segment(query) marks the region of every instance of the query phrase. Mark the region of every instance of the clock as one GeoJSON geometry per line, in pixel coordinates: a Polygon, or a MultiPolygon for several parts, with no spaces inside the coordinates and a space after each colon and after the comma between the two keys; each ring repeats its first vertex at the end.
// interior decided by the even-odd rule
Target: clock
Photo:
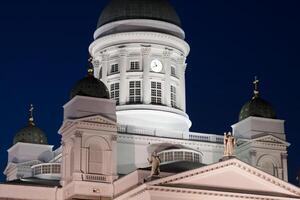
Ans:
{"type": "Polygon", "coordinates": [[[160,61],[156,59],[155,59],[151,61],[151,70],[154,72],[161,72],[163,68],[163,66],[161,62],[162,61],[160,61]]]}

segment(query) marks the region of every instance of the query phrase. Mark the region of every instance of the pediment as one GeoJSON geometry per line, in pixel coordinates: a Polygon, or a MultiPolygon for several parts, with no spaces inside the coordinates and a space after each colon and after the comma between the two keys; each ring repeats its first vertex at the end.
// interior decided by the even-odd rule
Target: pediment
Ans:
{"type": "Polygon", "coordinates": [[[229,160],[220,162],[193,170],[178,174],[152,182],[153,185],[158,186],[176,187],[196,189],[196,188],[209,190],[220,191],[232,191],[244,193],[247,192],[253,193],[270,194],[279,194],[283,196],[293,196],[300,197],[300,189],[282,180],[268,174],[241,161],[235,158],[229,160]]]}
{"type": "Polygon", "coordinates": [[[251,140],[253,141],[260,142],[264,142],[278,144],[279,144],[287,146],[291,146],[289,145],[291,144],[283,140],[272,135],[265,135],[267,136],[258,137],[251,140]]]}
{"type": "Polygon", "coordinates": [[[116,125],[116,122],[114,121],[99,115],[94,115],[96,116],[91,116],[78,119],[74,120],[76,121],[85,122],[93,123],[97,123],[111,125],[116,125]]]}
{"type": "Polygon", "coordinates": [[[77,124],[81,122],[86,123],[102,124],[109,125],[114,125],[118,124],[114,121],[105,117],[99,115],[95,115],[93,116],[84,117],[77,119],[69,119],[65,120],[63,124],[59,130],[58,132],[61,133],[63,132],[63,130],[67,129],[75,124],[77,124]]]}

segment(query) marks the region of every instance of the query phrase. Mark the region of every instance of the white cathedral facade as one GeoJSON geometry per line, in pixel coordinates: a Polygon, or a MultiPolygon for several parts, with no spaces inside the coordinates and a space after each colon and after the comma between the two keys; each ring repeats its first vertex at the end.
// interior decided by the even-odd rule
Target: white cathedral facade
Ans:
{"type": "Polygon", "coordinates": [[[185,71],[187,66],[186,61],[190,50],[185,38],[185,34],[180,25],[180,20],[174,9],[168,0],[111,0],[101,14],[94,36],[94,42],[88,47],[91,56],[89,73],[72,88],[70,101],[64,105],[64,118],[59,133],[61,137],[61,147],[54,150],[52,145],[48,145],[46,134],[35,125],[32,106],[28,125],[16,134],[13,145],[8,151],[8,163],[4,172],[8,181],[0,185],[0,199],[58,199],[119,199],[200,199],[218,200],[235,199],[259,199],[263,200],[300,199],[300,189],[288,183],[287,149],[289,145],[285,138],[284,120],[278,119],[271,105],[260,97],[257,79],[254,83],[255,87],[253,97],[241,109],[239,122],[232,125],[232,132],[236,140],[234,157],[224,159],[224,137],[220,135],[190,132],[191,122],[186,112],[185,71]],[[148,158],[155,154],[160,158],[160,175],[150,176],[151,168],[148,158]]]}

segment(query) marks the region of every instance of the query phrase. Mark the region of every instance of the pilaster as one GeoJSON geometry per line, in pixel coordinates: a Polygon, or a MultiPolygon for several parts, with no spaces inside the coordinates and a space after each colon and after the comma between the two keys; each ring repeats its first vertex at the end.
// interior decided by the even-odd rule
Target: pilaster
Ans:
{"type": "Polygon", "coordinates": [[[180,102],[179,106],[185,113],[186,111],[186,96],[185,79],[185,72],[187,64],[185,63],[185,59],[182,55],[178,60],[178,76],[180,83],[180,85],[178,89],[178,92],[179,104],[180,102]]]}
{"type": "Polygon", "coordinates": [[[119,89],[120,95],[120,105],[125,105],[126,103],[126,97],[128,92],[128,88],[126,78],[126,74],[128,66],[128,53],[126,49],[122,48],[119,52],[120,60],[120,69],[119,67],[120,73],[120,91],[119,89]]]}
{"type": "Polygon", "coordinates": [[[151,47],[149,46],[144,46],[141,48],[142,58],[143,78],[142,87],[143,87],[143,91],[142,96],[143,94],[143,100],[144,104],[149,104],[151,103],[150,78],[150,57],[151,47]]]}
{"type": "Polygon", "coordinates": [[[171,83],[171,67],[170,62],[171,50],[167,49],[166,48],[163,52],[163,64],[165,71],[164,91],[164,97],[163,95],[164,101],[163,105],[164,104],[170,107],[171,107],[171,83]]]}
{"type": "Polygon", "coordinates": [[[107,78],[109,70],[109,55],[107,53],[103,53],[102,56],[102,64],[103,62],[102,69],[102,80],[107,86],[107,78]]]}
{"type": "Polygon", "coordinates": [[[283,178],[282,176],[283,180],[288,181],[288,171],[287,160],[288,154],[284,153],[281,154],[282,168],[283,171],[282,172],[283,178]]]}

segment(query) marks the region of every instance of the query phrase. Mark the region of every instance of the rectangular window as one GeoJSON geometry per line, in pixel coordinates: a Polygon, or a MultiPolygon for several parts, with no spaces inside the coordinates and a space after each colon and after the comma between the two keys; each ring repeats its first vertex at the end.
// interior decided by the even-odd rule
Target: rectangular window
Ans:
{"type": "Polygon", "coordinates": [[[151,82],[151,103],[154,104],[162,104],[162,84],[159,82],[151,82]]]}
{"type": "Polygon", "coordinates": [[[171,76],[176,77],[176,68],[173,66],[171,66],[171,76]]]}
{"type": "Polygon", "coordinates": [[[130,70],[133,71],[138,71],[140,68],[139,62],[137,61],[134,61],[130,62],[130,70]]]}
{"type": "Polygon", "coordinates": [[[185,160],[189,161],[193,161],[193,154],[190,152],[185,152],[185,160]]]}
{"type": "Polygon", "coordinates": [[[110,85],[110,95],[111,99],[112,99],[116,100],[116,104],[119,105],[119,101],[120,87],[119,83],[114,83],[110,85]]]}
{"type": "Polygon", "coordinates": [[[54,173],[59,174],[60,172],[60,165],[52,165],[52,173],[54,173]]]}
{"type": "Polygon", "coordinates": [[[176,108],[176,87],[172,85],[171,86],[171,106],[175,108],[176,108]]]}
{"type": "Polygon", "coordinates": [[[119,71],[119,69],[118,64],[112,64],[111,67],[111,74],[116,73],[120,72],[119,71]]]}
{"type": "Polygon", "coordinates": [[[173,152],[166,152],[165,155],[165,159],[166,163],[168,161],[173,161],[174,160],[173,157],[173,152]]]}
{"type": "Polygon", "coordinates": [[[199,154],[194,154],[194,162],[200,162],[200,158],[199,154]]]}
{"type": "Polygon", "coordinates": [[[51,166],[49,165],[43,165],[42,168],[42,173],[45,174],[50,174],[51,172],[51,166]]]}
{"type": "Polygon", "coordinates": [[[183,152],[181,151],[179,152],[174,152],[174,160],[183,160],[183,152]]]}
{"type": "Polygon", "coordinates": [[[141,103],[142,99],[141,98],[141,81],[130,81],[129,84],[129,103],[133,103],[131,104],[137,103],[141,103]]]}

